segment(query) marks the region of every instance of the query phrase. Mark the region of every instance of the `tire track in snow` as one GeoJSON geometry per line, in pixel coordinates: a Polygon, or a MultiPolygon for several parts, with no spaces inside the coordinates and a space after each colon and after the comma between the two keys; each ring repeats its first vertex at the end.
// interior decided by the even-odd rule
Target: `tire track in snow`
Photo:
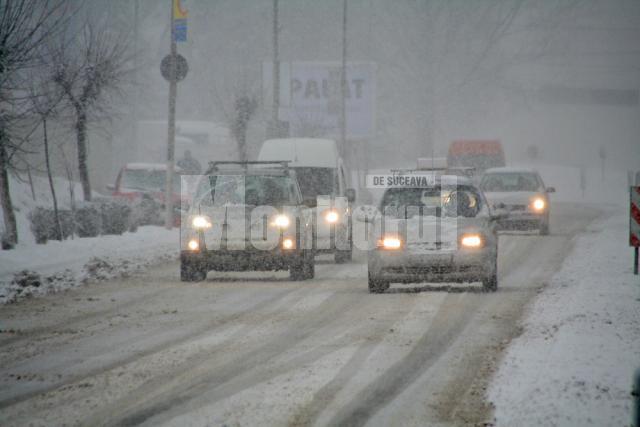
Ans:
{"type": "MultiPolygon", "coordinates": [[[[308,338],[316,332],[324,330],[328,331],[335,330],[335,323],[340,323],[340,314],[358,301],[362,296],[355,294],[333,296],[304,317],[301,321],[281,332],[267,343],[262,345],[226,364],[213,370],[209,369],[209,360],[204,360],[201,367],[178,373],[170,380],[174,384],[159,390],[152,390],[131,408],[131,398],[122,404],[129,403],[130,410],[122,412],[122,405],[114,405],[120,409],[121,416],[115,420],[111,420],[108,425],[121,425],[128,426],[141,424],[152,419],[155,415],[165,416],[173,410],[181,411],[189,405],[198,405],[192,400],[205,393],[230,381],[236,377],[258,366],[262,366],[280,355],[296,344],[308,338]],[[194,371],[202,370],[202,374],[194,378],[194,371]]],[[[98,417],[90,419],[88,424],[104,418],[98,417]]],[[[157,419],[153,418],[152,424],[157,424],[157,419]]]]}
{"type": "Polygon", "coordinates": [[[179,338],[171,338],[151,346],[135,353],[129,356],[101,366],[99,368],[68,377],[64,380],[46,384],[39,388],[22,393],[9,397],[4,398],[0,400],[0,410],[29,399],[35,396],[47,393],[68,385],[90,378],[97,375],[131,363],[137,360],[158,352],[182,345],[210,332],[211,329],[218,327],[237,320],[247,313],[251,313],[269,307],[273,302],[278,302],[286,295],[301,289],[297,288],[293,288],[272,294],[266,299],[241,311],[235,313],[224,317],[215,319],[179,338]]]}

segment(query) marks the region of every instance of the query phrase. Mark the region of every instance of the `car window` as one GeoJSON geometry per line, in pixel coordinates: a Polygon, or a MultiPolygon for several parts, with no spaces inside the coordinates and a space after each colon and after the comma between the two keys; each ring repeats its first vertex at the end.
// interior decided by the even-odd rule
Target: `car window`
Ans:
{"type": "Polygon", "coordinates": [[[336,170],[335,168],[305,167],[298,167],[294,168],[299,183],[300,189],[304,198],[314,198],[319,195],[330,195],[337,194],[339,185],[336,170]]]}
{"type": "Polygon", "coordinates": [[[197,192],[197,199],[200,205],[209,206],[247,205],[260,206],[273,206],[294,205],[299,203],[295,183],[289,176],[270,176],[258,175],[254,176],[234,175],[218,175],[208,177],[200,182],[197,192]]]}
{"type": "MultiPolygon", "coordinates": [[[[157,192],[165,190],[166,180],[166,174],[164,170],[140,169],[125,169],[122,178],[121,187],[126,189],[157,192]]],[[[174,192],[179,193],[180,191],[180,179],[176,177],[173,181],[173,186],[174,192]]]]}
{"type": "Polygon", "coordinates": [[[452,216],[475,217],[482,208],[482,200],[479,193],[473,187],[463,186],[452,188],[442,188],[438,187],[428,188],[394,188],[386,190],[381,205],[381,211],[387,215],[403,218],[410,218],[417,215],[424,216],[452,216]]]}
{"type": "Polygon", "coordinates": [[[488,174],[483,177],[481,184],[481,190],[488,192],[515,192],[522,191],[529,192],[538,191],[541,185],[538,175],[534,173],[496,173],[494,174],[488,174]]]}

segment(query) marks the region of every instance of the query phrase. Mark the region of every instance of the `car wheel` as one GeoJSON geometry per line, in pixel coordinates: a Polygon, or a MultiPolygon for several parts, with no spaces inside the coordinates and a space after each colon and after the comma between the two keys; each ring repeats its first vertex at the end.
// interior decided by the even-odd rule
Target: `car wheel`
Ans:
{"type": "Polygon", "coordinates": [[[299,259],[292,263],[289,269],[290,275],[290,280],[295,281],[299,281],[313,278],[315,274],[315,262],[313,256],[311,256],[312,252],[305,251],[303,255],[299,259]]]}
{"type": "Polygon", "coordinates": [[[498,274],[497,265],[497,257],[495,258],[493,267],[489,275],[484,277],[482,280],[483,288],[484,292],[497,292],[498,282],[497,272],[498,274]]]}
{"type": "Polygon", "coordinates": [[[549,235],[549,233],[550,233],[548,220],[543,221],[540,226],[539,233],[541,235],[549,235]]]}
{"type": "Polygon", "coordinates": [[[352,249],[348,249],[350,250],[336,250],[336,251],[334,255],[334,259],[336,264],[341,264],[349,262],[352,260],[352,249]]]}
{"type": "Polygon", "coordinates": [[[376,277],[369,274],[368,279],[368,285],[370,293],[384,293],[390,286],[389,282],[376,277]]]}
{"type": "Polygon", "coordinates": [[[486,292],[496,292],[497,290],[497,276],[495,273],[494,275],[483,278],[482,282],[483,286],[483,290],[486,292]]]}
{"type": "Polygon", "coordinates": [[[313,279],[315,276],[315,260],[313,255],[312,255],[307,258],[310,258],[305,261],[304,268],[304,273],[305,279],[313,279]]]}
{"type": "Polygon", "coordinates": [[[194,282],[201,281],[205,279],[207,274],[207,271],[191,262],[185,261],[183,260],[181,263],[180,275],[181,281],[186,282],[194,282]]]}

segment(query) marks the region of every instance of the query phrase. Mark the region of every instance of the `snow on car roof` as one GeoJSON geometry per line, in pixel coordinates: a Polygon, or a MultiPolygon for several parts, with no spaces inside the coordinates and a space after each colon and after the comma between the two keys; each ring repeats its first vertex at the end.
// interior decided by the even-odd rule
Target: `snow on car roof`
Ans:
{"type": "Polygon", "coordinates": [[[391,173],[398,175],[425,175],[432,176],[434,181],[435,185],[439,185],[444,182],[446,184],[456,183],[458,185],[468,185],[475,186],[474,182],[469,178],[465,176],[462,176],[445,173],[440,173],[436,171],[428,171],[417,169],[391,169],[391,173]]]}
{"type": "MultiPolygon", "coordinates": [[[[129,163],[125,165],[125,169],[134,170],[147,170],[151,171],[162,170],[162,171],[166,170],[166,164],[162,163],[129,163]]],[[[175,171],[180,171],[182,170],[179,166],[175,166],[175,171]]]]}
{"type": "Polygon", "coordinates": [[[484,171],[484,174],[493,174],[493,173],[497,174],[502,173],[529,173],[538,174],[537,170],[531,168],[515,167],[497,167],[495,168],[491,168],[484,171]]]}
{"type": "Polygon", "coordinates": [[[337,167],[338,153],[335,140],[316,138],[284,138],[282,139],[273,139],[265,141],[259,155],[259,160],[290,160],[290,167],[318,167],[333,168],[337,167]]]}

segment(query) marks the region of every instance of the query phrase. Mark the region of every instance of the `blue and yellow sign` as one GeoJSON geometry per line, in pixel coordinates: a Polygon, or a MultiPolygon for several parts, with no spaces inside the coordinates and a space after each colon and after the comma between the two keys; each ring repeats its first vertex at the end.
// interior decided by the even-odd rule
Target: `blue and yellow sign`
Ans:
{"type": "Polygon", "coordinates": [[[173,10],[172,14],[173,20],[173,34],[175,42],[187,42],[187,11],[183,7],[180,0],[173,0],[173,10]]]}

